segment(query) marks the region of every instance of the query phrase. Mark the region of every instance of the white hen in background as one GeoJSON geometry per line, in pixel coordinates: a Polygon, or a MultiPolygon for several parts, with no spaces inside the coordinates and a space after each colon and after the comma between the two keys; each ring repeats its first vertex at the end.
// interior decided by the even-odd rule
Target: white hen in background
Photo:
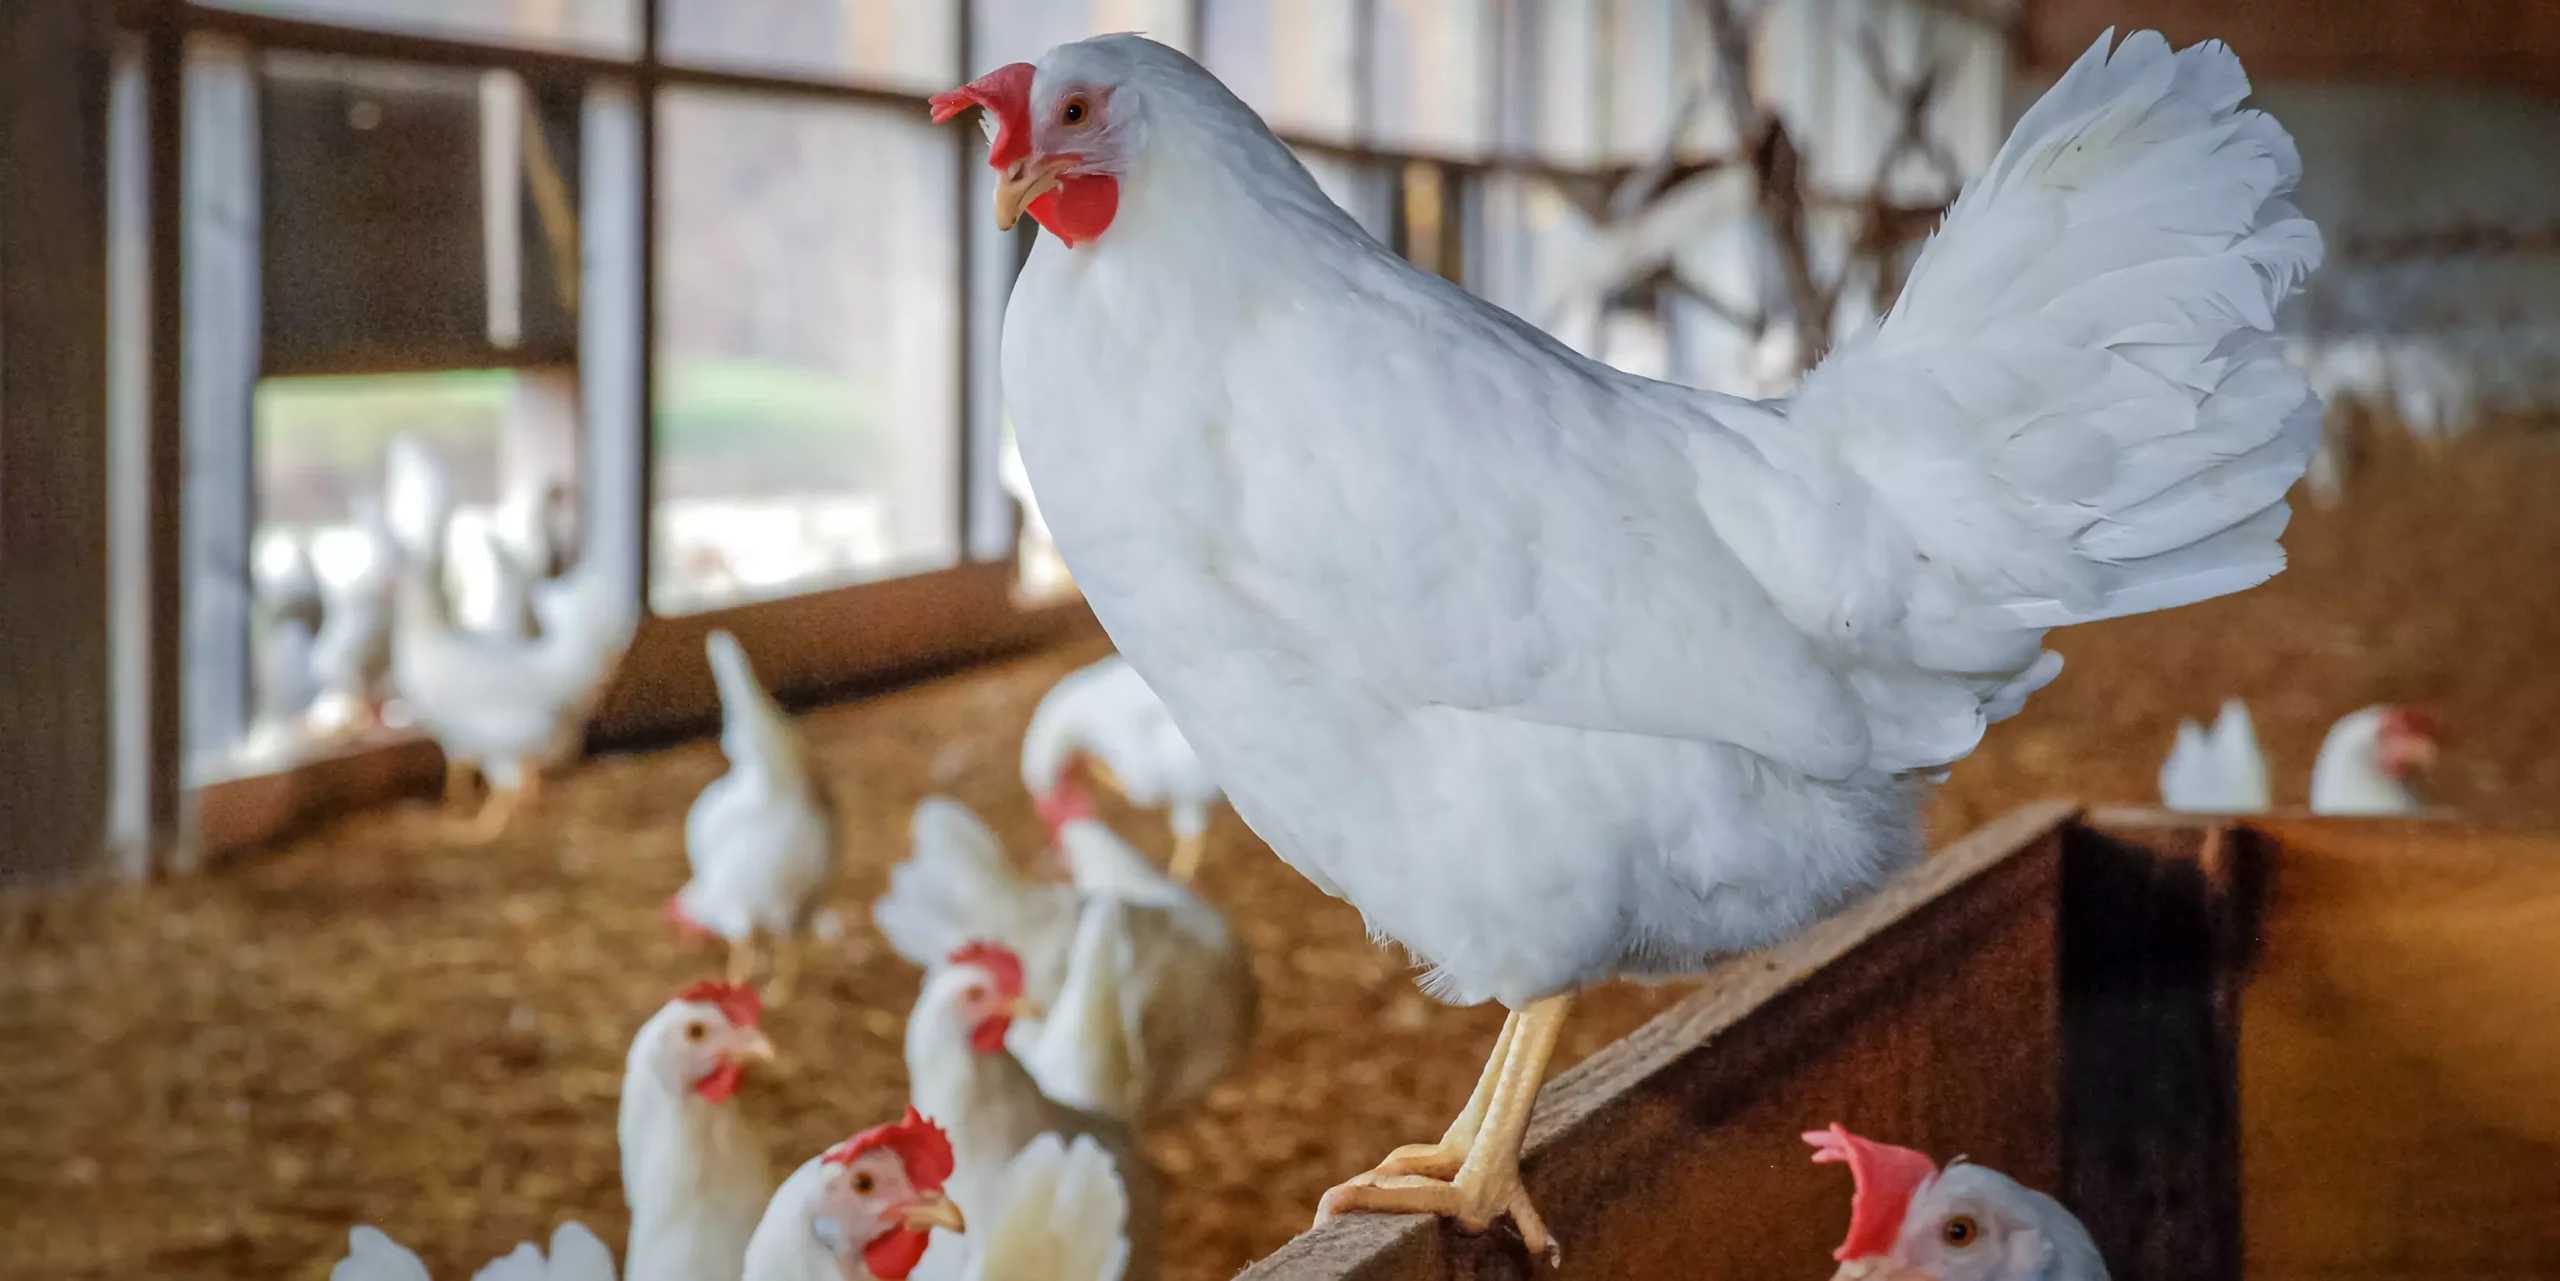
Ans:
{"type": "Polygon", "coordinates": [[[1223,796],[1159,698],[1126,660],[1115,654],[1063,677],[1040,701],[1024,735],[1021,766],[1024,784],[1048,816],[1062,788],[1071,785],[1078,762],[1088,763],[1095,777],[1139,808],[1164,810],[1176,842],[1167,869],[1176,881],[1186,883],[1194,878],[1204,847],[1212,808],[1223,796]]]}
{"type": "Polygon", "coordinates": [[[1240,1056],[1258,1028],[1258,989],[1248,956],[1221,913],[1167,875],[1090,813],[1089,804],[1070,790],[1057,841],[1074,878],[1072,888],[1018,878],[997,837],[974,814],[947,798],[928,798],[914,818],[914,854],[891,872],[891,890],[873,905],[874,921],[899,953],[928,970],[973,939],[1000,943],[1019,959],[1026,1004],[1042,1012],[1013,1019],[1007,1043],[1049,1097],[1137,1125],[1195,1101],[1240,1056]]]}
{"type": "Polygon", "coordinates": [[[2272,805],[2268,769],[2248,712],[2241,699],[2226,700],[2209,732],[2191,719],[2181,721],[2172,750],[2160,769],[2159,786],[2163,807],[2174,811],[2213,814],[2251,814],[2264,812],[2272,805]]]}
{"type": "Polygon", "coordinates": [[[928,974],[905,1030],[905,1056],[913,1105],[946,1127],[958,1165],[949,1185],[952,1197],[972,1223],[987,1222],[1002,1203],[1006,1172],[1015,1157],[1042,1135],[1090,1135],[1110,1156],[1129,1199],[1130,1276],[1135,1281],[1153,1281],[1158,1213],[1153,1176],[1139,1157],[1135,1131],[1110,1117],[1077,1109],[1048,1097],[1006,1044],[1013,1018],[1038,1013],[1023,995],[1020,959],[999,945],[981,944],[963,948],[928,974]]]}
{"type": "Polygon", "coordinates": [[[800,943],[838,870],[836,814],[826,788],[812,770],[797,727],[757,679],[742,646],[725,630],[712,631],[705,643],[723,709],[722,748],[732,768],[702,791],[686,817],[685,834],[691,878],[668,903],[669,914],[681,925],[719,937],[730,945],[729,981],[743,984],[754,977],[758,939],[772,941],[775,951],[771,1000],[786,1000],[797,976],[800,943]]]}
{"type": "Polygon", "coordinates": [[[739,1281],[746,1249],[774,1187],[762,1142],[733,1102],[751,1064],[771,1058],[771,1046],[760,1029],[761,1007],[753,990],[706,981],[689,986],[644,1024],[627,1055],[618,1122],[623,1188],[632,1215],[624,1281],[739,1281]]]}
{"type": "Polygon", "coordinates": [[[1079,895],[1073,886],[1019,876],[1000,839],[975,813],[952,799],[936,796],[922,800],[911,820],[911,856],[891,869],[888,891],[872,905],[872,921],[899,956],[929,971],[962,947],[981,940],[1001,943],[1022,961],[1025,1001],[1043,1010],[1056,1000],[1079,919],[1079,895]]]}
{"type": "Polygon", "coordinates": [[[1546,1240],[1516,1167],[1530,1106],[1575,989],[1617,975],[1676,975],[1788,937],[1920,857],[1920,781],[1947,768],[2060,671],[2045,631],[2243,591],[2280,570],[2284,499],[2318,440],[2319,410],[2273,337],[2275,311],[2320,259],[2319,235],[2288,200],[2300,160],[2275,121],[2238,107],[2249,85],[2229,50],[2142,34],[2092,45],[1958,199],[1879,327],[1839,348],[1786,401],[1750,403],[1606,368],[1391,252],[1336,206],[1256,115],[1186,56],[1136,36],[1070,43],[936,99],[936,115],[989,108],[1000,225],[1026,209],[1046,227],[1004,312],[1003,394],[1044,513],[1091,607],[1246,819],[1282,858],[1428,964],[1430,992],[1514,1009],[1470,1105],[1438,1145],[1404,1152],[1326,1197],[1327,1210],[1434,1211],[1479,1228],[1508,1213],[1534,1247],[1546,1240]]]}
{"type": "MultiPolygon", "coordinates": [[[[910,1106],[901,1120],[864,1130],[805,1162],[781,1183],[758,1223],[745,1254],[744,1281],[901,1281],[934,1251],[934,1228],[957,1234],[967,1225],[942,1188],[953,1169],[953,1152],[943,1131],[910,1106]]],[[[939,1253],[956,1254],[962,1247],[946,1236],[939,1253]]],[[[1014,1274],[1023,1278],[1050,1275],[1034,1271],[1014,1274]]]]}
{"type": "Polygon", "coordinates": [[[2420,784],[2436,758],[2437,744],[2434,718],[2423,709],[2377,704],[2349,714],[2333,725],[2315,758],[2309,803],[2314,814],[2379,816],[2419,814],[2426,808],[2420,784]]]}
{"type": "MultiPolygon", "coordinates": [[[[588,1229],[573,1221],[554,1231],[548,1253],[530,1243],[521,1243],[515,1250],[475,1271],[471,1281],[615,1281],[615,1269],[609,1249],[588,1229]]],[[[431,1281],[430,1274],[415,1254],[372,1227],[357,1227],[350,1232],[349,1253],[332,1268],[328,1281],[431,1281]]]]}
{"type": "Polygon", "coordinates": [[[1991,1169],[1959,1161],[1943,1170],[1921,1152],[1863,1139],[1837,1125],[1802,1136],[1815,1148],[1814,1161],[1848,1163],[1855,1185],[1850,1229],[1834,1256],[1841,1264],[1834,1281],[2108,1281],[2107,1268],[2085,1226],[2056,1200],[1991,1169]]]}

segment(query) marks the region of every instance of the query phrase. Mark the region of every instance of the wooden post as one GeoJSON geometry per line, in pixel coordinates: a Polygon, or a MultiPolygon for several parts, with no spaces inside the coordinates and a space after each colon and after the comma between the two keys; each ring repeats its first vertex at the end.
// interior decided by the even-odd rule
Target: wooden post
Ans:
{"type": "Polygon", "coordinates": [[[2236,910],[2253,837],[2241,830],[2186,821],[2073,829],[2066,844],[2062,891],[2064,1177],[2057,1194],[2089,1228],[2116,1281],[2238,1281],[2242,1262],[2236,910]]]}
{"type": "Polygon", "coordinates": [[[14,0],[0,7],[0,885],[60,880],[88,872],[102,848],[110,781],[111,711],[108,644],[107,195],[109,48],[102,8],[79,0],[14,0]]]}

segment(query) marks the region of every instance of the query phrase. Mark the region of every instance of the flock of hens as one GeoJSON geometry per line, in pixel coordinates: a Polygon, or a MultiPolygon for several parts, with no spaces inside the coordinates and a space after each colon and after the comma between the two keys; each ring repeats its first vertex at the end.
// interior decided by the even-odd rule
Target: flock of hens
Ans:
{"type": "MultiPolygon", "coordinates": [[[[1788,938],[1918,859],[1922,791],[2060,671],[2047,630],[2240,592],[2280,571],[2287,495],[2319,444],[2319,406],[2272,331],[2277,309],[2321,259],[2320,235],[2288,200],[2301,165],[2227,48],[2107,34],[2069,69],[1953,206],[1892,311],[1781,400],[1749,401],[1621,374],[1395,256],[1334,205],[1258,117],[1190,58],[1135,35],[1070,43],[935,99],[936,120],[983,108],[1001,227],[1027,214],[1044,228],[1005,313],[1004,397],[1056,542],[1121,655],[1063,681],[1033,720],[1022,761],[1066,878],[1030,877],[967,809],[929,799],[873,922],[926,975],[905,1031],[910,1110],[811,1158],[776,1186],[735,1108],[837,864],[832,808],[789,723],[727,635],[710,640],[732,770],[702,794],[686,825],[692,878],[667,905],[676,926],[729,943],[729,975],[680,992],[634,1039],[621,1106],[630,1278],[1153,1277],[1154,1190],[1134,1130],[1200,1096],[1253,1038],[1256,990],[1233,930],[1189,885],[1210,807],[1223,799],[1289,864],[1413,954],[1435,996],[1511,1010],[1471,1100],[1445,1132],[1332,1189],[1317,1213],[1436,1213],[1478,1232],[1506,1219],[1531,1251],[1555,1249],[1518,1172],[1524,1127],[1576,990],[1622,975],[1679,975],[1788,938]],[[1094,816],[1094,786],[1169,812],[1177,852],[1164,871],[1094,816]]],[[[1994,1172],[1830,1130],[1805,1136],[1857,1184],[1838,1276],[1905,1281],[2104,1278],[2091,1238],[2061,1205],[1994,1172]]],[[[547,657],[407,644],[402,678],[457,761],[488,769],[504,797],[531,780],[609,637],[542,608],[547,657]]],[[[2407,807],[2433,741],[2417,713],[2375,708],[2351,718],[2314,794],[2364,812],[2407,807]]],[[[2172,805],[2263,809],[2267,770],[2237,709],[2210,733],[2189,725],[2161,779],[2172,805]]],[[[576,1225],[483,1271],[486,1280],[612,1277],[610,1251],[576,1225]]],[[[405,1250],[361,1228],[336,1281],[424,1277],[405,1250]]],[[[403,593],[402,635],[437,640],[429,600],[403,593]]]]}

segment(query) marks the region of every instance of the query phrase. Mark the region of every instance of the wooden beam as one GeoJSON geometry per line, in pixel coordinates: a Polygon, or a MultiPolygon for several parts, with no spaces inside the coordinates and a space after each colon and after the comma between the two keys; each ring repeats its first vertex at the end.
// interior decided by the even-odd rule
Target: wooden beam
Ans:
{"type": "Polygon", "coordinates": [[[2057,75],[2104,31],[2158,28],[2178,47],[2206,39],[2222,39],[2239,54],[2254,81],[2422,83],[2515,89],[2546,95],[2560,93],[2560,5],[2544,0],[2266,0],[2238,6],[2221,0],[2032,0],[2024,17],[2024,74],[2045,80],[2057,75]]]}
{"type": "Polygon", "coordinates": [[[90,872],[103,846],[111,772],[112,713],[108,637],[107,196],[109,45],[102,12],[82,0],[14,0],[0,7],[0,884],[33,884],[90,872]]]}
{"type": "MultiPolygon", "coordinates": [[[[1779,948],[1728,962],[1679,1005],[1551,1082],[1540,1095],[1524,1158],[1524,1178],[1565,1255],[1561,1274],[1526,1256],[1512,1236],[1469,1237],[1434,1219],[1360,1216],[1339,1219],[1303,1235],[1243,1274],[1252,1281],[1472,1277],[1768,1277],[1823,1274],[1847,1221],[1849,1180],[1811,1162],[1797,1134],[1836,1121],[1874,1137],[1929,1150],[1942,1159],[1964,1154],[2038,1186],[2054,1187],[2064,1168],[2057,1067],[2062,1019],[2055,953],[2065,805],[2049,804],[2016,811],[1923,862],[1866,899],[1779,948]]],[[[1383,1147],[1412,1135],[1379,1135],[1383,1147]]]]}

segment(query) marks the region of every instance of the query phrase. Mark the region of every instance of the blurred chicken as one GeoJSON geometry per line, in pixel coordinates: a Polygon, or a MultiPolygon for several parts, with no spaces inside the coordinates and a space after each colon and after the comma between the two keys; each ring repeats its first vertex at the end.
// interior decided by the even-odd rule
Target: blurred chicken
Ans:
{"type": "Polygon", "coordinates": [[[627,1056],[618,1123],[623,1185],[632,1220],[623,1281],[739,1281],[748,1245],[773,1187],[762,1141],[732,1102],[753,1063],[771,1059],[772,1047],[760,1028],[762,1008],[752,989],[704,981],[688,987],[642,1026],[627,1056]]]}
{"type": "Polygon", "coordinates": [[[916,1275],[922,1281],[1121,1281],[1128,1264],[1128,1200],[1111,1156],[1088,1135],[1068,1141],[1056,1134],[1041,1134],[1008,1164],[995,1204],[977,1222],[965,1241],[951,1242],[927,1255],[916,1275]]]}
{"type": "MultiPolygon", "coordinates": [[[[615,1267],[609,1250],[589,1229],[574,1221],[562,1225],[552,1236],[548,1254],[528,1241],[474,1273],[471,1281],[615,1281],[615,1267]]],[[[350,1232],[349,1253],[332,1268],[328,1281],[431,1281],[430,1275],[418,1257],[375,1228],[359,1226],[350,1232]]]]}
{"type": "Polygon", "coordinates": [[[891,891],[874,905],[874,919],[897,951],[926,968],[978,938],[1000,943],[1019,959],[1024,994],[1044,1015],[1021,1017],[1010,1023],[1008,1045],[1051,1098],[1137,1125],[1195,1101],[1238,1058],[1258,1027],[1258,992],[1249,961],[1221,913],[1156,867],[1091,813],[1089,798],[1072,778],[1056,793],[1059,845],[1074,878],[1073,888],[1020,880],[994,834],[968,810],[944,798],[927,799],[914,822],[915,853],[892,872],[891,891]]]}
{"type": "Polygon", "coordinates": [[[1124,658],[1114,655],[1067,675],[1043,697],[1024,736],[1022,767],[1024,783],[1047,817],[1060,787],[1082,761],[1097,779],[1138,807],[1165,810],[1176,842],[1168,869],[1177,882],[1188,883],[1196,873],[1204,848],[1210,809],[1223,795],[1157,696],[1124,658]]]}
{"type": "MultiPolygon", "coordinates": [[[[953,1168],[953,1150],[942,1131],[910,1106],[901,1120],[866,1130],[808,1160],[782,1182],[757,1224],[744,1256],[744,1281],[902,1281],[929,1253],[958,1253],[958,1239],[934,1252],[932,1230],[962,1233],[965,1221],[942,1189],[953,1168]]],[[[1036,1270],[1012,1274],[1019,1277],[1050,1275],[1036,1270]]]]}
{"type": "Polygon", "coordinates": [[[2433,715],[2420,708],[2374,705],[2349,714],[2333,725],[2315,758],[2309,804],[2315,814],[2377,816],[2418,814],[2425,809],[2422,785],[2438,753],[2433,715]]]}
{"type": "Polygon", "coordinates": [[[2209,732],[2190,719],[2181,721],[2172,751],[2160,769],[2159,784],[2163,807],[2175,811],[2211,814],[2248,814],[2265,812],[2271,805],[2268,769],[2249,715],[2241,699],[2227,700],[2209,732]]]}
{"type": "Polygon", "coordinates": [[[1123,1182],[1129,1205],[1130,1279],[1153,1281],[1158,1212],[1152,1175],[1137,1156],[1136,1133],[1124,1123],[1051,1100],[1006,1044],[1013,1019],[1038,1012],[1024,996],[1020,958],[997,944],[977,944],[962,948],[928,974],[905,1031],[905,1055],[914,1106],[946,1126],[957,1158],[950,1194],[973,1222],[994,1223],[996,1207],[1004,1205],[1007,1168],[1039,1135],[1089,1136],[1108,1152],[1123,1182]]]}
{"type": "Polygon", "coordinates": [[[836,815],[824,784],[812,773],[800,735],[777,702],[759,684],[742,647],[728,631],[716,630],[707,637],[706,649],[724,710],[721,746],[732,767],[700,794],[687,816],[685,832],[692,877],[668,904],[668,915],[682,927],[721,938],[730,945],[729,980],[747,983],[756,973],[758,940],[769,940],[775,948],[771,1000],[787,1000],[798,973],[800,943],[838,869],[836,815]]]}
{"type": "Polygon", "coordinates": [[[574,758],[582,744],[585,722],[628,642],[636,619],[636,603],[625,582],[600,561],[592,560],[537,590],[532,603],[541,620],[540,635],[530,641],[498,637],[457,627],[437,588],[438,576],[431,565],[404,564],[396,599],[393,653],[394,680],[415,717],[437,740],[448,759],[447,803],[460,804],[475,769],[486,776],[492,791],[472,829],[475,839],[488,840],[502,832],[516,808],[538,794],[543,771],[574,758]]]}
{"type": "Polygon", "coordinates": [[[1942,1171],[1923,1153],[1863,1139],[1836,1125],[1804,1135],[1817,1161],[1849,1164],[1855,1187],[1848,1235],[1833,1257],[1841,1263],[1834,1281],[2107,1281],[2108,1272],[2087,1230],[2061,1203],[1988,1168],[1959,1161],[1942,1171]]]}
{"type": "Polygon", "coordinates": [[[378,500],[360,496],[352,503],[352,528],[326,535],[314,547],[314,559],[319,562],[323,609],[320,628],[313,642],[310,664],[319,693],[310,714],[316,731],[335,736],[371,728],[381,721],[383,706],[390,695],[391,625],[399,546],[378,500]]]}
{"type": "Polygon", "coordinates": [[[931,970],[958,949],[980,939],[1000,942],[1022,960],[1028,1001],[1044,1009],[1057,999],[1079,918],[1079,895],[1073,886],[1025,879],[1017,873],[1001,841],[976,814],[957,802],[937,795],[920,802],[911,823],[911,856],[891,870],[889,891],[873,904],[872,920],[897,953],[920,968],[931,970]]]}

